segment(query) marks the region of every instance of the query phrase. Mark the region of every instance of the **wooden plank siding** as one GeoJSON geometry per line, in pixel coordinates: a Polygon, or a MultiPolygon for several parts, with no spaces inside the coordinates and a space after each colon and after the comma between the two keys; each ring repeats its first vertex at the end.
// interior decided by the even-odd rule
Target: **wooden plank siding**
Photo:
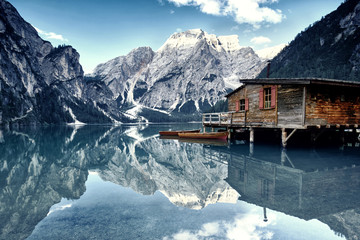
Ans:
{"type": "MultiPolygon", "coordinates": [[[[353,127],[357,128],[360,124],[360,83],[354,82],[346,82],[341,80],[319,79],[250,79],[241,81],[245,84],[227,95],[228,101],[228,115],[222,113],[223,118],[227,118],[222,123],[228,123],[228,127],[251,127],[304,129],[310,127],[332,127],[336,126],[353,127]],[[271,90],[271,105],[269,96],[271,90]]],[[[205,125],[210,123],[207,121],[203,122],[205,125]]]]}
{"type": "Polygon", "coordinates": [[[295,125],[303,125],[303,86],[295,85],[279,85],[278,88],[278,125],[282,126],[295,125]]]}
{"type": "Polygon", "coordinates": [[[235,93],[231,95],[228,99],[228,108],[229,112],[233,112],[233,123],[239,124],[242,122],[247,125],[258,125],[275,126],[276,120],[276,112],[275,108],[267,109],[259,109],[259,92],[264,88],[271,88],[271,85],[248,85],[235,93]],[[242,99],[247,99],[246,101],[248,104],[248,110],[237,111],[236,107],[237,103],[235,103],[242,99]]]}
{"type": "Polygon", "coordinates": [[[356,125],[360,124],[360,93],[358,88],[342,87],[330,86],[326,87],[318,85],[314,85],[312,86],[308,86],[306,102],[306,115],[305,124],[309,126],[314,125],[356,125]]]}

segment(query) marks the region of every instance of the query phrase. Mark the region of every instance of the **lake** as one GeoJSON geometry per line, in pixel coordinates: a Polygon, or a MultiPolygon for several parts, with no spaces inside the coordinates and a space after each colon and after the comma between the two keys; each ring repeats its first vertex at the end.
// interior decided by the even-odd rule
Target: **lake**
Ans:
{"type": "Polygon", "coordinates": [[[1,239],[207,239],[360,239],[360,147],[306,148],[291,148],[283,149],[277,144],[252,144],[242,141],[220,142],[192,142],[175,139],[159,139],[159,130],[200,128],[200,124],[113,126],[80,126],[22,127],[0,131],[0,217],[1,239]]]}

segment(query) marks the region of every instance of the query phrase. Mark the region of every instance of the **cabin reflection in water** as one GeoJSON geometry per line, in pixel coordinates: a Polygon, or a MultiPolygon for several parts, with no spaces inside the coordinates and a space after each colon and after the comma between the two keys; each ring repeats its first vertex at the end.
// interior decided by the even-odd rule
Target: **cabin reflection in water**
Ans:
{"type": "MultiPolygon", "coordinates": [[[[282,150],[276,147],[255,146],[249,150],[249,146],[244,146],[236,150],[217,152],[218,157],[224,162],[227,158],[228,166],[228,177],[226,181],[241,195],[240,200],[260,206],[264,208],[264,220],[266,220],[266,208],[278,211],[307,220],[318,219],[327,224],[334,230],[341,233],[350,239],[359,239],[355,236],[360,236],[360,159],[358,149],[354,152],[354,150],[344,151],[334,149],[312,150],[282,150]]],[[[210,148],[206,150],[209,157],[215,155],[210,148]]]]}

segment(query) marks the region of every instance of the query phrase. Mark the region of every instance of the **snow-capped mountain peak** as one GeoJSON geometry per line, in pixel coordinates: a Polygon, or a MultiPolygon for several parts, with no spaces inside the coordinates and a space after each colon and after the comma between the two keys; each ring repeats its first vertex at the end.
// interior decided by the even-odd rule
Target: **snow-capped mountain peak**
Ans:
{"type": "MultiPolygon", "coordinates": [[[[108,88],[114,96],[108,98],[116,102],[117,111],[123,108],[124,113],[135,106],[142,111],[136,111],[136,118],[141,116],[152,121],[148,115],[141,115],[143,111],[163,112],[165,117],[178,113],[187,114],[199,113],[208,109],[225,96],[229,92],[240,85],[238,79],[243,78],[253,78],[263,69],[264,63],[250,47],[240,47],[237,35],[225,36],[217,36],[213,34],[209,34],[200,29],[194,29],[171,35],[161,48],[155,52],[147,48],[139,48],[122,57],[116,58],[98,66],[94,73],[108,88]]],[[[97,100],[104,103],[102,99],[97,100]]]]}
{"type": "Polygon", "coordinates": [[[270,60],[272,59],[282,51],[287,45],[288,44],[280,44],[278,45],[266,48],[256,51],[256,53],[261,59],[266,60],[270,60]]]}
{"type": "Polygon", "coordinates": [[[238,35],[222,36],[217,37],[215,34],[210,34],[200,29],[193,29],[183,32],[179,33],[175,33],[169,37],[167,41],[159,48],[157,52],[161,52],[170,49],[182,49],[191,48],[195,46],[195,45],[203,40],[205,40],[209,46],[210,46],[214,49],[219,52],[224,51],[234,51],[239,50],[242,48],[239,44],[238,35]]]}

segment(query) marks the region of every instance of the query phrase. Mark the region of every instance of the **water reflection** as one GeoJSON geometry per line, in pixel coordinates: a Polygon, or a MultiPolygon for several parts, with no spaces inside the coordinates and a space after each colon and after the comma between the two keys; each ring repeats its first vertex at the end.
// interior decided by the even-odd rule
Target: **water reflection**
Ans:
{"type": "Polygon", "coordinates": [[[222,152],[229,161],[227,182],[241,194],[241,200],[264,207],[264,220],[267,220],[266,213],[266,208],[278,211],[307,220],[318,219],[330,226],[333,230],[350,239],[357,239],[360,234],[360,210],[359,206],[360,194],[360,165],[358,151],[341,151],[334,149],[302,150],[296,149],[278,150],[276,146],[272,147],[255,147],[255,152],[237,151],[222,152]]]}
{"type": "Polygon", "coordinates": [[[2,132],[0,148],[0,190],[1,239],[24,239],[31,233],[37,223],[47,216],[51,206],[59,202],[62,198],[77,199],[85,192],[85,185],[88,175],[88,170],[95,172],[103,179],[132,189],[144,195],[151,195],[158,191],[162,192],[174,204],[194,209],[200,209],[212,203],[219,202],[236,202],[238,195],[224,180],[228,171],[224,164],[210,162],[204,159],[202,145],[191,146],[172,141],[164,141],[158,138],[156,130],[143,127],[90,127],[79,128],[65,127],[28,128],[2,132]]]}
{"type": "MultiPolygon", "coordinates": [[[[86,185],[90,172],[104,180],[133,190],[142,195],[159,198],[159,192],[174,205],[194,209],[203,209],[207,206],[216,203],[233,203],[229,206],[221,206],[221,212],[238,221],[233,227],[251,223],[257,228],[270,226],[276,215],[267,211],[274,210],[307,220],[318,219],[330,226],[333,230],[353,239],[360,234],[359,228],[360,212],[358,208],[360,176],[358,151],[334,150],[292,150],[282,151],[276,146],[264,146],[218,142],[190,142],[168,139],[159,139],[157,132],[168,126],[126,126],[116,127],[102,126],[29,128],[0,131],[0,216],[1,239],[25,239],[31,234],[38,223],[55,211],[70,209],[72,202],[54,205],[65,199],[80,199],[87,190],[86,185]],[[268,219],[266,224],[251,215],[235,218],[244,212],[245,206],[239,207],[238,199],[262,207],[257,214],[261,220],[268,219]]],[[[182,227],[202,226],[204,229],[195,233],[211,229],[227,229],[228,225],[214,220],[210,225],[199,223],[205,219],[214,219],[221,214],[210,216],[206,214],[202,217],[191,212],[171,208],[171,212],[178,214],[172,217],[182,221],[192,216],[182,227]]],[[[129,207],[126,197],[123,202],[118,199],[110,201],[120,202],[129,207]]],[[[104,190],[98,195],[101,199],[109,194],[104,190]]],[[[172,236],[174,232],[162,230],[166,236],[172,236]]],[[[155,219],[158,213],[152,213],[151,217],[155,219]]],[[[141,199],[141,204],[145,205],[147,200],[141,199]]],[[[166,213],[161,218],[167,220],[166,213]]],[[[268,231],[262,231],[264,237],[268,231]]],[[[33,239],[40,237],[33,234],[33,239]]],[[[126,229],[130,235],[131,228],[126,229]]],[[[183,126],[176,125],[180,130],[183,126]]],[[[126,193],[129,198],[131,194],[126,193]]]]}

